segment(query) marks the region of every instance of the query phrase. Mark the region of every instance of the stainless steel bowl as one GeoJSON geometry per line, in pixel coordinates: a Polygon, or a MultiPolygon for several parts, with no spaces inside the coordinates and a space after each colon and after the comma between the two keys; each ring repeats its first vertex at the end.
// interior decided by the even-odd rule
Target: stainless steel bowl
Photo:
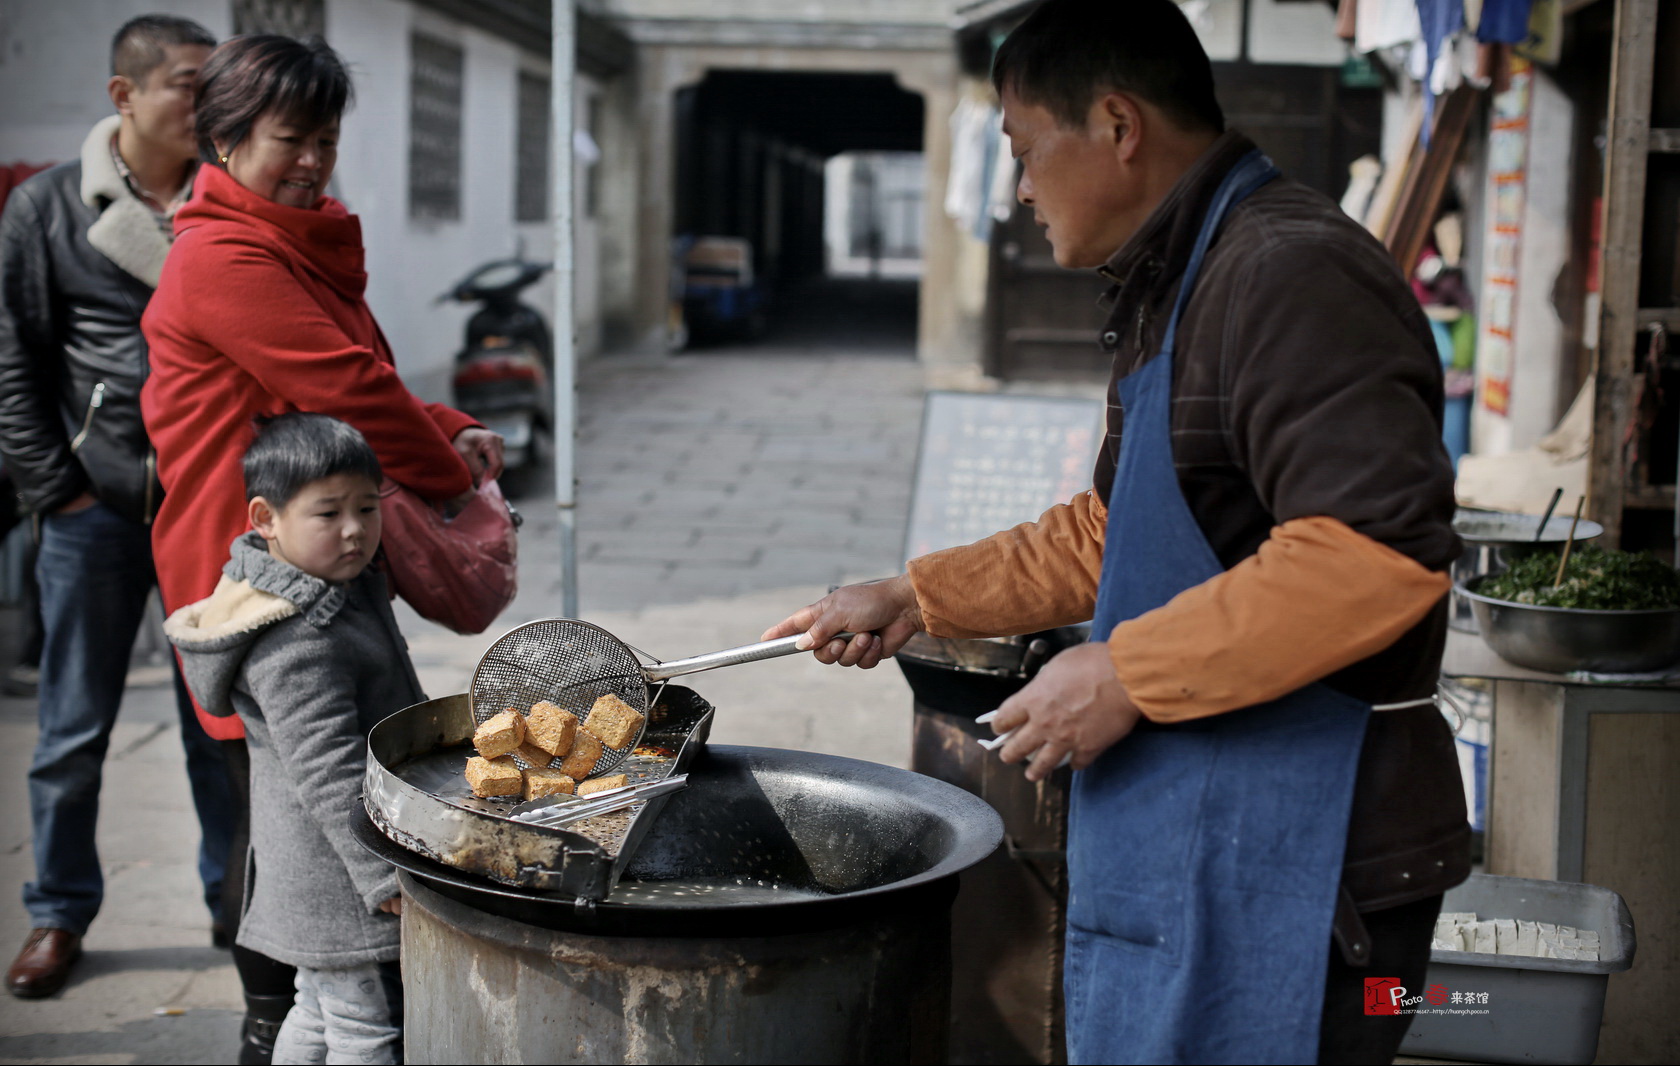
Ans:
{"type": "Polygon", "coordinates": [[[1538,606],[1491,598],[1475,590],[1490,574],[1480,574],[1461,584],[1457,590],[1470,601],[1483,639],[1501,657],[1514,664],[1536,670],[1561,674],[1582,670],[1604,673],[1640,673],[1659,670],[1680,660],[1680,608],[1648,610],[1601,610],[1538,606]]]}
{"type": "MultiPolygon", "coordinates": [[[[1464,542],[1465,552],[1452,564],[1451,577],[1460,585],[1475,575],[1505,568],[1517,559],[1537,551],[1560,551],[1564,546],[1573,527],[1576,544],[1593,539],[1604,533],[1599,523],[1583,518],[1576,526],[1571,515],[1552,515],[1541,532],[1541,516],[1516,513],[1458,508],[1453,519],[1453,528],[1464,542]]],[[[1478,633],[1473,604],[1455,588],[1451,601],[1450,626],[1463,632],[1478,633]]]]}
{"type": "Polygon", "coordinates": [[[1467,545],[1509,549],[1518,549],[1518,554],[1536,550],[1556,551],[1565,545],[1573,526],[1575,543],[1580,543],[1603,535],[1603,525],[1588,519],[1581,519],[1577,525],[1570,514],[1555,514],[1547,521],[1542,534],[1539,516],[1509,512],[1487,511],[1460,508],[1456,511],[1452,524],[1455,531],[1467,545]]]}

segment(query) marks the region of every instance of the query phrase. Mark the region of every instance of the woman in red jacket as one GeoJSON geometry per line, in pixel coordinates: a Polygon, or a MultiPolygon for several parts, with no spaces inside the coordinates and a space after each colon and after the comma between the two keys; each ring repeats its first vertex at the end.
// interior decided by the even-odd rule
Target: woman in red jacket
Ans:
{"type": "MultiPolygon", "coordinates": [[[[252,437],[252,417],[302,410],[331,414],[355,426],[372,445],[386,475],[433,502],[468,496],[477,477],[501,474],[503,441],[458,410],[417,400],[399,379],[391,351],[364,299],[364,257],[359,220],[324,192],[334,168],[340,116],[351,94],[349,78],[338,56],[322,42],[264,35],[233,38],[210,55],[196,89],[196,128],[203,165],[190,200],[175,216],[176,239],[143,321],[152,372],[142,391],[142,410],[166,494],[153,526],[154,555],[164,607],[171,612],[212,594],[233,540],[248,528],[241,458],[252,437]]],[[[235,949],[249,1003],[246,1056],[257,1054],[291,1002],[288,971],[246,949],[235,949]]],[[[199,715],[210,735],[233,742],[242,736],[238,719],[199,715]]],[[[230,766],[247,766],[242,741],[230,745],[230,766]]]]}

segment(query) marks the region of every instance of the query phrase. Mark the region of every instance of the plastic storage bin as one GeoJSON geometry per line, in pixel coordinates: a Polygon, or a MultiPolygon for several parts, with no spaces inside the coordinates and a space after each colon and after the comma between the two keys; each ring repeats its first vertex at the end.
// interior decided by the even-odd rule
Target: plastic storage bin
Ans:
{"type": "Polygon", "coordinates": [[[1444,896],[1443,912],[1476,912],[1479,918],[1508,918],[1548,922],[1598,932],[1601,941],[1599,961],[1548,959],[1433,950],[1424,989],[1414,991],[1426,997],[1419,1010],[1482,1010],[1480,1014],[1417,1014],[1404,1040],[1401,1054],[1496,1063],[1591,1063],[1595,1056],[1609,974],[1630,968],[1635,948],[1633,921],[1624,901],[1615,891],[1592,885],[1476,874],[1444,896]],[[1452,1003],[1450,993],[1487,994],[1486,1003],[1452,1003]],[[1450,996],[1444,1005],[1430,1002],[1429,992],[1450,996]]]}

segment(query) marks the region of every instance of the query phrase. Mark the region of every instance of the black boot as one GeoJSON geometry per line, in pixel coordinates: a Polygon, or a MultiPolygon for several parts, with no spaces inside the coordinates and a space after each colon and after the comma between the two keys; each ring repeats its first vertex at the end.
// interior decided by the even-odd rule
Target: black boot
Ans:
{"type": "Polygon", "coordinates": [[[247,1012],[243,1023],[241,1043],[237,1060],[240,1066],[269,1066],[272,1059],[276,1037],[293,1003],[293,995],[246,995],[247,1012]]]}

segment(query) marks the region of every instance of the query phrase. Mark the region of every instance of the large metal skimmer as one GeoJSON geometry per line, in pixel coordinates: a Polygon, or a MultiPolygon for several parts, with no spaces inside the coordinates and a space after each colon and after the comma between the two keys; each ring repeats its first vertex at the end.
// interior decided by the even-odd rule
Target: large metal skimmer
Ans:
{"type": "MultiPolygon", "coordinates": [[[[548,700],[584,720],[597,699],[610,692],[642,714],[644,731],[651,702],[648,685],[684,675],[798,653],[798,635],[671,661],[643,663],[636,650],[599,626],[581,620],[560,618],[534,621],[508,631],[485,652],[473,676],[469,694],[474,721],[480,724],[509,707],[525,713],[536,703],[548,700]]],[[[620,749],[607,748],[589,776],[606,774],[620,766],[641,740],[641,733],[620,749]]]]}

